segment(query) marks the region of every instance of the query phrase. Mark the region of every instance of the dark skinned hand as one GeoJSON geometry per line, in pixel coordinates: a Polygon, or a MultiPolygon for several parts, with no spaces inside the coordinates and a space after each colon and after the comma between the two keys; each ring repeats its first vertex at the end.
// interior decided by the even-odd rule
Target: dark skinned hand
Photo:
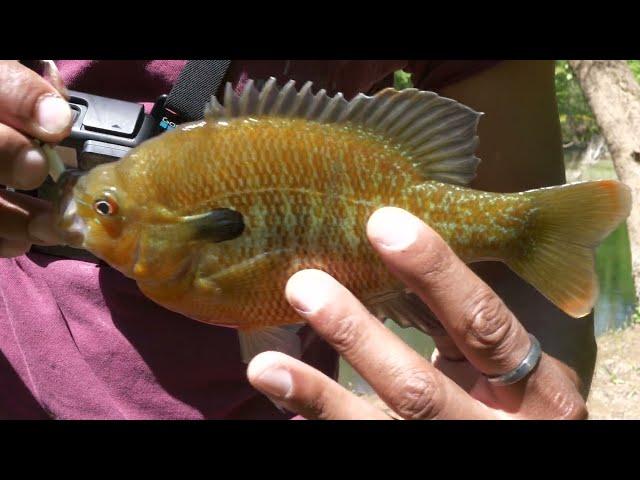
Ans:
{"type": "MultiPolygon", "coordinates": [[[[294,309],[355,368],[400,419],[583,419],[587,417],[586,407],[578,387],[576,374],[562,363],[544,353],[537,367],[520,382],[507,386],[496,386],[488,382],[485,376],[503,374],[519,364],[530,349],[530,339],[524,327],[491,288],[461,261],[436,232],[408,212],[391,207],[378,210],[369,220],[367,230],[370,241],[389,269],[426,303],[441,322],[447,334],[434,338],[436,348],[431,363],[414,351],[373,316],[347,289],[326,273],[316,270],[301,271],[291,277],[286,288],[287,299],[294,309]]],[[[277,352],[265,352],[255,357],[247,369],[251,384],[279,405],[308,419],[390,419],[388,415],[307,364],[277,352]]]]}

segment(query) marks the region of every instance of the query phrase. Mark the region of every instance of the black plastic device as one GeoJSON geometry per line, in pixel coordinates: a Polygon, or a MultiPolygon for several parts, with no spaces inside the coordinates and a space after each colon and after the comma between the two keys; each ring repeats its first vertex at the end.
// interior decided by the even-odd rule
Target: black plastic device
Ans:
{"type": "Polygon", "coordinates": [[[141,104],[74,91],[69,91],[70,96],[69,101],[73,116],[73,123],[71,133],[61,144],[61,155],[68,167],[89,170],[96,165],[120,159],[130,150],[144,141],[176,126],[172,114],[164,109],[166,95],[159,97],[154,106],[151,114],[146,114],[141,104]]]}

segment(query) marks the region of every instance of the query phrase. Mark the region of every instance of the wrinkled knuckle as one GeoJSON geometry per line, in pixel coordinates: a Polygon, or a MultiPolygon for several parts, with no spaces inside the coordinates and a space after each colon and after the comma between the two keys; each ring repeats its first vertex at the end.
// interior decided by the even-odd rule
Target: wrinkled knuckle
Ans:
{"type": "Polygon", "coordinates": [[[583,420],[588,418],[588,409],[582,397],[576,392],[573,394],[566,394],[561,392],[556,394],[552,402],[556,412],[555,418],[562,420],[583,420]]]}
{"type": "Polygon", "coordinates": [[[331,403],[327,397],[326,392],[322,391],[312,398],[307,399],[304,405],[305,409],[313,414],[314,417],[320,420],[326,420],[332,418],[332,413],[329,408],[329,406],[331,403]]]}
{"type": "Polygon", "coordinates": [[[13,66],[6,66],[0,74],[3,86],[0,89],[0,94],[4,97],[12,100],[9,104],[10,112],[7,112],[24,121],[31,119],[37,99],[42,92],[34,85],[27,70],[13,66]]]}
{"type": "Polygon", "coordinates": [[[28,147],[30,146],[29,142],[10,128],[4,125],[0,125],[0,159],[6,162],[16,162],[20,154],[28,147]]]}
{"type": "Polygon", "coordinates": [[[356,314],[348,314],[338,317],[333,321],[332,330],[330,334],[330,338],[331,342],[340,353],[344,353],[353,350],[356,345],[357,345],[360,333],[358,328],[359,322],[356,314]]]}
{"type": "Polygon", "coordinates": [[[17,117],[24,121],[28,121],[32,119],[36,107],[37,99],[33,92],[28,89],[20,88],[15,89],[14,97],[15,113],[17,117]]]}
{"type": "Polygon", "coordinates": [[[398,414],[407,419],[432,419],[438,416],[442,407],[441,397],[442,393],[438,387],[438,383],[436,378],[432,373],[422,370],[413,370],[398,375],[393,389],[397,393],[392,405],[398,414]]]}
{"type": "Polygon", "coordinates": [[[566,415],[564,418],[572,420],[584,420],[588,419],[588,410],[586,405],[583,401],[575,404],[568,410],[566,415]]]}
{"type": "Polygon", "coordinates": [[[492,291],[484,291],[469,303],[463,314],[462,325],[464,325],[464,340],[470,347],[480,350],[489,350],[504,349],[509,351],[515,331],[513,327],[512,314],[498,297],[492,291]]]}

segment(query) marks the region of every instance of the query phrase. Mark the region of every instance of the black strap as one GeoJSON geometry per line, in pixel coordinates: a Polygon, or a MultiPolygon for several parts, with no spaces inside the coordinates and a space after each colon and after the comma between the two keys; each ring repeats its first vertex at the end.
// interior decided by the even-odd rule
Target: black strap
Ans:
{"type": "Polygon", "coordinates": [[[166,100],[165,108],[179,115],[179,121],[194,121],[202,118],[205,104],[210,101],[211,96],[217,95],[230,66],[231,60],[190,60],[185,65],[166,100]]]}

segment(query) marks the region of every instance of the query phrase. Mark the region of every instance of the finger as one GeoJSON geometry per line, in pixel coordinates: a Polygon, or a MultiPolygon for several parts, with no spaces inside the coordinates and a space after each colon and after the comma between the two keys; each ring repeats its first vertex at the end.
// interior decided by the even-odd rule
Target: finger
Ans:
{"type": "Polygon", "coordinates": [[[72,115],[69,105],[55,88],[44,79],[31,70],[21,65],[16,61],[0,61],[0,122],[46,142],[55,143],[61,141],[70,131],[72,115]]]}
{"type": "Polygon", "coordinates": [[[54,228],[55,216],[49,203],[36,198],[0,189],[0,238],[16,242],[23,242],[43,244],[63,244],[63,240],[54,228]]]}
{"type": "Polygon", "coordinates": [[[287,283],[286,294],[288,301],[301,316],[352,365],[373,388],[385,403],[404,418],[426,419],[431,418],[486,418],[491,415],[486,407],[468,396],[464,391],[432,366],[375,318],[348,290],[329,275],[318,270],[304,270],[293,275],[287,283]]]}
{"type": "Polygon", "coordinates": [[[485,374],[498,375],[509,371],[518,366],[530,348],[530,340],[526,331],[493,290],[468,268],[454,253],[439,235],[416,217],[403,210],[395,208],[383,208],[374,213],[369,220],[367,229],[370,240],[388,267],[393,272],[428,305],[441,322],[456,345],[474,367],[485,374]]]}
{"type": "Polygon", "coordinates": [[[5,258],[11,258],[16,257],[22,255],[28,251],[31,247],[31,243],[25,241],[15,240],[1,239],[0,237],[0,257],[5,258]]]}
{"type": "MultiPolygon", "coordinates": [[[[435,349],[440,351],[441,355],[454,361],[467,360],[457,347],[433,312],[429,308],[428,306],[419,300],[415,300],[421,304],[424,311],[421,320],[421,330],[430,336],[435,345],[435,349]]],[[[415,294],[411,293],[406,293],[404,298],[413,301],[415,294]]]]}
{"type": "Polygon", "coordinates": [[[41,149],[36,147],[28,138],[6,125],[0,124],[0,184],[13,187],[22,190],[28,190],[35,189],[44,182],[48,173],[48,167],[46,159],[41,149]]]}
{"type": "MultiPolygon", "coordinates": [[[[485,374],[502,374],[518,366],[530,348],[530,340],[525,329],[495,293],[457,257],[439,235],[410,213],[394,208],[384,208],[373,214],[368,224],[369,238],[389,268],[430,307],[442,323],[459,349],[476,369],[485,374]]],[[[504,387],[490,387],[487,381],[480,381],[473,387],[483,391],[473,395],[491,406],[499,404],[501,409],[526,418],[584,418],[586,414],[584,402],[574,384],[548,355],[543,354],[537,367],[523,381],[504,387]]]]}
{"type": "Polygon", "coordinates": [[[431,363],[446,376],[454,381],[464,390],[469,393],[473,390],[476,384],[481,377],[478,371],[466,360],[451,360],[446,357],[436,348],[431,355],[431,363]]]}
{"type": "Polygon", "coordinates": [[[257,389],[269,397],[277,404],[308,419],[387,419],[391,418],[365,400],[348,391],[336,382],[312,367],[287,355],[277,352],[265,352],[254,357],[248,367],[247,373],[250,383],[257,389]]]}
{"type": "Polygon", "coordinates": [[[466,357],[464,355],[457,346],[450,336],[445,334],[445,335],[432,336],[432,339],[435,345],[435,350],[438,350],[439,356],[454,362],[466,361],[466,357]]]}

